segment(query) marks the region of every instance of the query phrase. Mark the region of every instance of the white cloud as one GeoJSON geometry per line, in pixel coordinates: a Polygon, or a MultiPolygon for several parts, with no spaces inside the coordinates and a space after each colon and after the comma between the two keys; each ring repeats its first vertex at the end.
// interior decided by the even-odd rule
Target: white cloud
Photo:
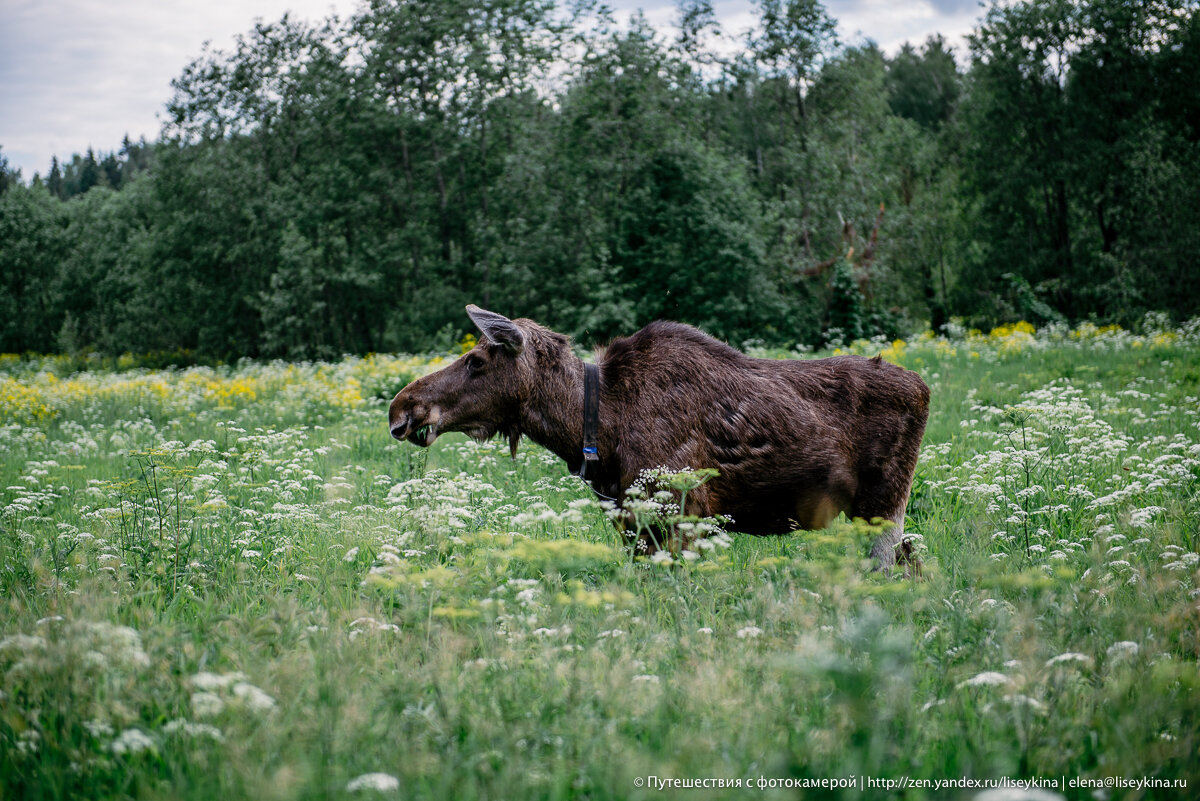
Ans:
{"type": "Polygon", "coordinates": [[[831,15],[838,19],[839,36],[845,43],[858,44],[869,38],[888,53],[895,53],[906,41],[920,46],[930,34],[941,33],[950,45],[965,51],[965,37],[972,29],[981,12],[978,0],[907,0],[901,3],[890,0],[832,0],[827,5],[831,15]]]}
{"type": "Polygon", "coordinates": [[[300,19],[321,20],[335,10],[344,16],[355,9],[357,0],[209,0],[205,3],[174,0],[7,0],[0,32],[0,146],[12,166],[21,168],[26,178],[48,170],[52,153],[64,159],[89,147],[105,151],[117,149],[123,136],[156,138],[161,124],[160,115],[171,95],[170,83],[210,40],[217,47],[231,46],[235,35],[248,31],[256,18],[274,22],[289,10],[300,19]]]}
{"type": "MultiPolygon", "coordinates": [[[[250,30],[256,18],[274,22],[289,10],[296,17],[316,22],[335,12],[344,17],[358,8],[358,0],[105,0],[4,0],[3,23],[0,27],[0,146],[13,167],[21,168],[26,178],[48,170],[52,154],[64,159],[93,147],[98,151],[117,150],[123,136],[156,138],[161,126],[161,115],[171,95],[170,82],[199,54],[207,40],[219,49],[231,46],[235,36],[250,30]]],[[[829,13],[839,20],[839,34],[844,42],[859,43],[867,37],[891,53],[907,40],[919,43],[936,30],[958,45],[979,14],[976,0],[919,0],[899,3],[886,0],[828,0],[829,13]]],[[[757,17],[751,0],[714,0],[714,10],[732,43],[740,42],[757,17]]],[[[640,7],[649,21],[672,39],[677,12],[674,1],[615,0],[612,4],[621,20],[640,7]]]]}

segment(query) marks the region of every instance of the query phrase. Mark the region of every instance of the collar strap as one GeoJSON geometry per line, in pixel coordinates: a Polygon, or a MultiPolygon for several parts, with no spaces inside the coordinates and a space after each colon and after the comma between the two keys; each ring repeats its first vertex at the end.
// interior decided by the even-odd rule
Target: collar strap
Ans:
{"type": "Polygon", "coordinates": [[[589,465],[598,466],[599,388],[599,369],[596,364],[584,363],[584,398],[583,421],[583,444],[582,448],[583,460],[579,474],[581,478],[586,478],[588,471],[589,465]]]}

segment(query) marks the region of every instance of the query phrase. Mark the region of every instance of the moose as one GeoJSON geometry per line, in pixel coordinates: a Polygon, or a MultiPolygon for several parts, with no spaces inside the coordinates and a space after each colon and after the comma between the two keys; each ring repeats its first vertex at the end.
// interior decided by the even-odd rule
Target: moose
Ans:
{"type": "Polygon", "coordinates": [[[918,374],[875,358],[846,355],[810,360],[755,359],[689,325],[663,321],[651,323],[633,335],[615,340],[598,353],[594,368],[576,355],[568,338],[525,318],[514,320],[469,304],[466,313],[483,334],[476,345],[453,363],[404,387],[389,404],[390,435],[427,448],[442,432],[461,431],[480,442],[502,434],[515,455],[522,434],[564,459],[572,473],[582,473],[598,495],[620,500],[642,470],[656,468],[715,468],[717,476],[686,496],[685,515],[730,517],[732,530],[753,534],[781,534],[797,529],[824,529],[841,511],[859,519],[891,521],[870,548],[877,569],[888,569],[911,554],[904,540],[905,513],[928,412],[930,391],[918,374]]]}

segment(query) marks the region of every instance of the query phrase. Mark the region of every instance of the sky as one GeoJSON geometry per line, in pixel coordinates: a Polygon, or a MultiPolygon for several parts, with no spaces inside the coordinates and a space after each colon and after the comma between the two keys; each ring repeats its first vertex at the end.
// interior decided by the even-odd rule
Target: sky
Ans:
{"type": "MultiPolygon", "coordinates": [[[[273,22],[289,10],[294,17],[317,22],[335,13],[346,18],[356,10],[360,0],[63,0],[0,0],[0,153],[29,180],[35,172],[45,175],[55,154],[63,162],[91,147],[98,153],[118,150],[123,137],[157,139],[171,91],[170,82],[200,53],[205,42],[221,50],[231,46],[236,35],[250,30],[257,18],[273,22]]],[[[918,44],[937,31],[962,49],[965,36],[981,13],[978,0],[825,0],[826,9],[838,20],[839,37],[844,43],[858,44],[869,38],[891,54],[906,40],[918,44]]],[[[676,16],[674,0],[608,0],[621,19],[640,7],[648,21],[671,37],[676,16]]],[[[714,0],[714,10],[725,31],[736,36],[751,27],[755,19],[752,0],[714,0]]]]}

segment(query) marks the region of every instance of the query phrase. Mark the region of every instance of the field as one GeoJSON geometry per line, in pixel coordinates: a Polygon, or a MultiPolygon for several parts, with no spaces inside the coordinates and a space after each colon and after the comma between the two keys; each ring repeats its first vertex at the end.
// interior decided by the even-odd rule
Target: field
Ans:
{"type": "Polygon", "coordinates": [[[631,560],[601,507],[558,460],[525,440],[513,462],[504,443],[476,444],[452,434],[425,452],[386,435],[386,398],[441,360],[376,356],[325,363],[155,370],[72,358],[0,358],[0,798],[292,799],[369,797],[507,799],[976,797],[962,780],[1035,780],[1042,788],[986,798],[1187,798],[1200,787],[1200,545],[1200,325],[1135,333],[1109,328],[1037,330],[1021,324],[992,331],[851,346],[919,370],[933,390],[933,408],[908,515],[925,563],[920,580],[869,572],[869,525],[842,519],[828,530],[768,539],[713,533],[673,559],[631,560]]]}

